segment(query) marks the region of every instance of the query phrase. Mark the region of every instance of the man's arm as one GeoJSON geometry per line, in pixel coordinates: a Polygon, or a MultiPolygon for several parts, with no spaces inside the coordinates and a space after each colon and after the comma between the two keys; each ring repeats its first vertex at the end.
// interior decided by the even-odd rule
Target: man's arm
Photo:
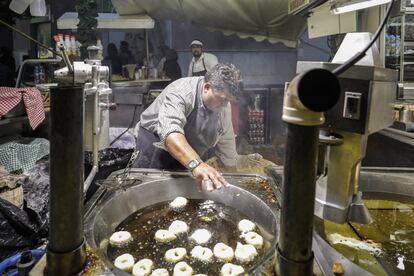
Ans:
{"type": "MultiPolygon", "coordinates": [[[[185,167],[191,160],[201,160],[199,155],[195,152],[182,133],[175,132],[168,135],[165,140],[165,146],[169,153],[178,161],[185,167]]],[[[219,172],[207,164],[203,162],[192,171],[193,176],[197,179],[197,181],[200,190],[202,189],[203,181],[207,185],[206,189],[210,191],[214,189],[214,188],[219,189],[223,186],[229,186],[228,182],[223,178],[219,172]],[[214,184],[214,186],[208,186],[209,182],[214,184]]]]}

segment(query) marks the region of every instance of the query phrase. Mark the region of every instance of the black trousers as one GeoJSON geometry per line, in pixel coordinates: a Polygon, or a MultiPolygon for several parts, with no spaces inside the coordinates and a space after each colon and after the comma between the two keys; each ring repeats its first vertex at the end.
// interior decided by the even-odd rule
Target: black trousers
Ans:
{"type": "Polygon", "coordinates": [[[133,167],[142,168],[150,168],[170,170],[185,170],[185,168],[165,150],[158,148],[153,145],[156,142],[160,142],[159,136],[151,132],[142,127],[140,127],[136,144],[136,149],[140,151],[138,158],[135,161],[133,167]]]}

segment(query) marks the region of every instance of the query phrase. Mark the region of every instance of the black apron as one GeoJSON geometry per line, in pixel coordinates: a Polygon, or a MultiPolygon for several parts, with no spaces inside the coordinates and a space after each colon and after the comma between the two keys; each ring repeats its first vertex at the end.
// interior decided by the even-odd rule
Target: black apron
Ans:
{"type": "Polygon", "coordinates": [[[202,58],[202,61],[204,69],[203,71],[195,72],[194,71],[194,64],[193,62],[192,69],[192,76],[205,76],[206,72],[207,74],[207,69],[205,65],[204,58],[202,58]]]}
{"type": "MultiPolygon", "coordinates": [[[[197,89],[195,103],[195,107],[187,118],[187,122],[184,128],[185,136],[188,142],[198,154],[202,157],[206,154],[209,149],[214,148],[223,132],[223,130],[220,119],[220,113],[212,112],[202,105],[202,99],[201,95],[202,91],[202,79],[201,77],[197,84],[197,89]]],[[[151,168],[171,170],[186,169],[176,160],[165,150],[154,146],[154,143],[160,142],[158,135],[153,133],[142,127],[140,127],[136,144],[136,149],[140,151],[140,154],[134,164],[134,167],[145,168],[151,168]]]]}

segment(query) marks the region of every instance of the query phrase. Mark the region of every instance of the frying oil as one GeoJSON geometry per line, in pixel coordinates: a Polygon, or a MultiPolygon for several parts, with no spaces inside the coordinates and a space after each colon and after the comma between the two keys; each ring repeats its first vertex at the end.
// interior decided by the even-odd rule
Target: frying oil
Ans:
{"type": "MultiPolygon", "coordinates": [[[[212,251],[215,244],[221,242],[226,244],[235,249],[238,242],[246,243],[239,237],[240,233],[237,226],[238,222],[243,219],[249,219],[239,211],[231,207],[209,200],[201,200],[189,199],[185,208],[178,211],[172,210],[169,206],[169,202],[163,202],[152,205],[138,211],[127,218],[116,228],[116,231],[129,231],[133,237],[133,241],[124,247],[115,247],[109,246],[107,251],[109,259],[112,261],[118,256],[127,253],[132,254],[136,261],[145,258],[151,259],[154,263],[154,269],[159,268],[166,268],[172,274],[174,264],[165,261],[164,256],[166,251],[171,248],[184,247],[187,251],[187,256],[184,260],[192,267],[195,273],[201,273],[209,275],[219,275],[223,263],[215,260],[210,263],[206,264],[193,259],[190,253],[196,244],[189,238],[194,231],[198,229],[206,229],[213,235],[208,242],[201,246],[210,248],[212,251]],[[181,220],[188,224],[189,230],[188,234],[179,235],[176,240],[168,244],[161,244],[154,239],[155,232],[160,229],[167,229],[174,220],[181,220]]],[[[270,248],[273,237],[266,234],[264,229],[260,225],[255,231],[264,237],[264,245],[262,249],[258,250],[258,255],[253,262],[246,264],[240,264],[247,271],[264,258],[266,249],[270,248]]],[[[234,258],[232,263],[239,264],[234,258]]]]}
{"type": "Polygon", "coordinates": [[[341,253],[357,264],[375,275],[414,275],[414,205],[397,201],[381,200],[364,200],[368,208],[373,219],[373,223],[365,225],[353,223],[338,225],[325,221],[325,233],[328,241],[341,253]]]}

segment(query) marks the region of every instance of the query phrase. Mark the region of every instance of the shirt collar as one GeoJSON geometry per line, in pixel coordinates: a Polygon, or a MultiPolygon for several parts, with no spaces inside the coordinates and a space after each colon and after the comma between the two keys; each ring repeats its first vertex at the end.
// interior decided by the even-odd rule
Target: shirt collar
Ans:
{"type": "Polygon", "coordinates": [[[204,77],[200,77],[201,79],[199,84],[197,88],[198,98],[199,99],[197,104],[198,106],[199,107],[200,107],[204,110],[209,111],[209,109],[204,105],[202,97],[202,93],[204,82],[204,77]]]}

